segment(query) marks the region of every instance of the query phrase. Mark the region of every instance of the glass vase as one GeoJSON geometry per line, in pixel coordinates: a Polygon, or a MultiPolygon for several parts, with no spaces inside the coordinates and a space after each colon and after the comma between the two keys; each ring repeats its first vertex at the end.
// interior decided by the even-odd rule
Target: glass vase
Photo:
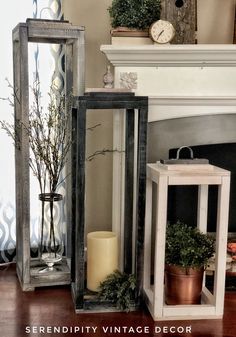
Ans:
{"type": "Polygon", "coordinates": [[[61,194],[53,193],[44,193],[39,195],[39,199],[41,202],[41,214],[39,226],[39,256],[41,260],[47,267],[41,271],[50,271],[54,270],[55,266],[54,265],[62,260],[62,257],[64,250],[62,219],[61,213],[62,209],[62,200],[63,198],[61,194]]]}

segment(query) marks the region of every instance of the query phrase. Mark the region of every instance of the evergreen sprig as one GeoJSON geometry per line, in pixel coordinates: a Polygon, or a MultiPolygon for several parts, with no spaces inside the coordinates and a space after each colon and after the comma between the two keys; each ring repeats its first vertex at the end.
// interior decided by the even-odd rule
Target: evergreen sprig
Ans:
{"type": "Polygon", "coordinates": [[[124,311],[129,312],[135,297],[136,279],[134,275],[132,274],[121,273],[121,272],[117,270],[109,275],[107,277],[100,285],[99,297],[101,301],[108,301],[115,304],[118,309],[124,311]]]}

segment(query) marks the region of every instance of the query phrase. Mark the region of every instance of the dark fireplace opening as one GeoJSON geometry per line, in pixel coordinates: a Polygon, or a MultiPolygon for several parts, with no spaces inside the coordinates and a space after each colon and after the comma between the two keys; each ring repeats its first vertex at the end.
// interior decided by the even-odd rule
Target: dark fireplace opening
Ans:
{"type": "MultiPolygon", "coordinates": [[[[216,144],[192,146],[191,147],[194,153],[194,158],[207,158],[211,164],[225,169],[231,171],[231,184],[230,195],[229,218],[229,225],[228,232],[236,232],[236,143],[224,143],[222,144],[216,144]]],[[[197,194],[198,190],[197,186],[171,186],[169,189],[168,212],[168,220],[172,223],[178,220],[196,226],[197,222],[197,194]]],[[[216,232],[216,227],[217,208],[218,186],[209,186],[208,215],[208,226],[207,230],[210,232],[216,232]]],[[[169,158],[176,158],[177,149],[169,149],[169,158]]],[[[189,153],[185,152],[181,157],[184,158],[188,157],[189,153]]]]}

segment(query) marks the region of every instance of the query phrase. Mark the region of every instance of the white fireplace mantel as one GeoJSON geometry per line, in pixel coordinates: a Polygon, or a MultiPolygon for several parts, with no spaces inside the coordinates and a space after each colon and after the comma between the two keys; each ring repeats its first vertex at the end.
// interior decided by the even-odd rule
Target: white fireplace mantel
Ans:
{"type": "Polygon", "coordinates": [[[232,113],[236,113],[236,45],[226,45],[167,45],[163,46],[151,45],[127,46],[123,45],[102,45],[101,50],[114,67],[115,79],[115,87],[120,87],[133,89],[137,95],[145,95],[149,96],[149,122],[157,120],[161,120],[175,118],[211,114],[232,113]]]}
{"type": "Polygon", "coordinates": [[[129,67],[134,67],[152,66],[156,67],[161,66],[216,66],[236,66],[236,45],[228,45],[224,44],[218,45],[203,45],[163,45],[165,46],[153,45],[127,46],[117,45],[102,45],[100,49],[103,53],[105,53],[109,61],[116,67],[124,66],[129,67]]]}
{"type": "MultiPolygon", "coordinates": [[[[114,67],[115,87],[131,89],[138,95],[145,95],[149,97],[149,122],[159,121],[183,117],[187,117],[222,114],[236,114],[236,45],[225,45],[167,45],[163,46],[151,45],[130,46],[114,45],[102,45],[101,50],[106,56],[108,60],[114,67]]],[[[115,153],[113,158],[113,230],[121,234],[122,239],[124,201],[121,196],[124,186],[124,153],[115,153]]],[[[113,115],[113,147],[121,150],[124,150],[124,115],[116,110],[113,115]]],[[[121,252],[123,252],[121,240],[121,252]]]]}

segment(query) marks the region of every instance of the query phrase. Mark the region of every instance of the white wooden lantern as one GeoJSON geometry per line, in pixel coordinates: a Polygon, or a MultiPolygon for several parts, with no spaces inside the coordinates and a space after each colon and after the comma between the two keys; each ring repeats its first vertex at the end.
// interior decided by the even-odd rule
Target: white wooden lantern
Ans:
{"type": "Polygon", "coordinates": [[[187,319],[197,319],[222,318],[224,309],[225,277],[226,255],[228,224],[229,196],[230,186],[230,172],[221,168],[207,164],[203,165],[164,165],[158,163],[147,165],[146,209],[144,255],[144,296],[150,312],[154,320],[187,319]],[[207,226],[208,185],[218,185],[218,191],[217,222],[216,231],[216,254],[214,284],[212,293],[203,282],[201,304],[193,305],[165,305],[164,286],[165,244],[167,217],[167,210],[168,188],[171,185],[198,185],[198,219],[197,223],[200,231],[206,232],[207,226]],[[151,250],[152,216],[152,194],[153,186],[156,186],[157,196],[156,204],[154,262],[154,284],[151,286],[151,250]]]}

